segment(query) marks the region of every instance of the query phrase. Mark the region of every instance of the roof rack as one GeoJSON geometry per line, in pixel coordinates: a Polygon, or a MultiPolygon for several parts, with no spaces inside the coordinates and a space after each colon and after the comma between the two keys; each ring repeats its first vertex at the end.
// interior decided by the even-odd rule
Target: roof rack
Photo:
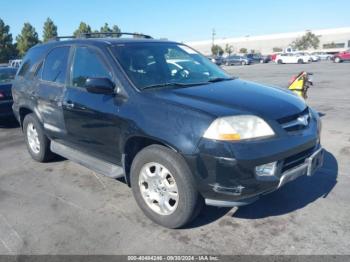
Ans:
{"type": "Polygon", "coordinates": [[[76,36],[57,36],[50,39],[50,41],[59,41],[62,39],[68,39],[95,38],[99,38],[102,36],[111,37],[114,35],[116,35],[118,37],[125,35],[143,38],[148,39],[153,39],[151,36],[143,34],[138,33],[134,33],[120,32],[119,33],[113,32],[93,32],[91,33],[82,33],[76,36]]]}
{"type": "Polygon", "coordinates": [[[126,35],[131,36],[144,38],[148,39],[152,39],[152,37],[148,35],[137,33],[119,32],[120,33],[114,32],[94,32],[92,33],[82,33],[78,35],[78,38],[87,38],[100,37],[101,35],[105,36],[109,36],[110,37],[113,35],[115,35],[119,37],[123,35],[126,35]]]}

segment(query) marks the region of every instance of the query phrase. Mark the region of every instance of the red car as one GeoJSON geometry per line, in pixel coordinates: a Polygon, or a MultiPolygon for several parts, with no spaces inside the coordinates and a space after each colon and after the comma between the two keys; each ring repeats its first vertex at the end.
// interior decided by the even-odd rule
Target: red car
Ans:
{"type": "Polygon", "coordinates": [[[345,61],[350,61],[350,48],[349,50],[341,52],[338,52],[340,53],[334,55],[333,61],[337,63],[339,63],[345,61]]]}

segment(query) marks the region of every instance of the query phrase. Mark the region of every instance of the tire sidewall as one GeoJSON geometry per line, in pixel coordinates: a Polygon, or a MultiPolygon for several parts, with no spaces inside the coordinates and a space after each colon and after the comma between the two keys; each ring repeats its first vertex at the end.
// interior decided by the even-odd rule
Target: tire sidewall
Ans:
{"type": "Polygon", "coordinates": [[[29,114],[27,115],[26,115],[23,121],[23,131],[25,135],[25,140],[27,148],[29,152],[33,159],[37,161],[42,162],[46,160],[46,158],[45,151],[48,145],[48,141],[43,132],[42,126],[34,114],[29,114]],[[27,134],[27,130],[29,123],[33,124],[38,134],[39,144],[40,142],[40,148],[39,153],[37,153],[33,152],[29,144],[27,134]]]}
{"type": "Polygon", "coordinates": [[[170,228],[179,228],[191,220],[199,197],[197,190],[195,189],[192,175],[186,163],[180,155],[162,146],[155,145],[147,147],[137,154],[132,164],[130,174],[131,187],[136,201],[147,217],[153,221],[163,226],[170,228]],[[139,186],[139,175],[141,170],[144,165],[151,162],[155,162],[161,164],[167,168],[174,178],[178,188],[179,200],[176,210],[171,215],[160,215],[151,210],[145,202],[141,194],[139,186]]]}

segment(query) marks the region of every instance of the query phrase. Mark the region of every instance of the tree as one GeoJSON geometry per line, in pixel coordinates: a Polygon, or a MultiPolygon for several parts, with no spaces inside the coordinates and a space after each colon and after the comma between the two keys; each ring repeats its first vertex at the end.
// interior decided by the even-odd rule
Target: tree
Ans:
{"type": "Polygon", "coordinates": [[[248,50],[246,49],[248,48],[240,48],[239,52],[245,54],[246,54],[248,50]]]}
{"type": "Polygon", "coordinates": [[[224,53],[224,51],[222,47],[218,45],[214,45],[216,44],[212,45],[211,50],[211,51],[213,55],[217,55],[222,56],[224,53]]]}
{"type": "Polygon", "coordinates": [[[10,32],[10,27],[4,23],[4,22],[1,18],[0,20],[0,63],[3,62],[7,62],[11,57],[13,50],[12,39],[13,41],[12,35],[10,32]]]}
{"type": "Polygon", "coordinates": [[[78,29],[75,30],[73,34],[75,36],[79,36],[81,34],[87,34],[92,33],[91,27],[87,24],[85,22],[81,22],[78,28],[78,29]]]}
{"type": "MultiPolygon", "coordinates": [[[[100,28],[100,32],[103,33],[112,33],[113,31],[108,25],[108,23],[105,23],[103,27],[100,28]]],[[[104,35],[107,36],[112,36],[110,35],[104,35]]]]}
{"type": "MultiPolygon", "coordinates": [[[[116,25],[115,24],[112,28],[112,32],[115,33],[121,33],[121,29],[116,25]]],[[[120,35],[117,35],[117,37],[120,37],[120,35]]]]}
{"type": "Polygon", "coordinates": [[[52,20],[48,17],[44,24],[43,31],[43,41],[46,42],[50,39],[56,37],[58,35],[57,32],[57,27],[52,20]]]}
{"type": "Polygon", "coordinates": [[[298,50],[306,50],[312,47],[312,48],[317,49],[319,46],[320,40],[318,36],[314,34],[310,31],[311,32],[306,32],[306,34],[300,38],[299,38],[292,42],[291,47],[298,50]]]}
{"type": "Polygon", "coordinates": [[[273,47],[272,51],[273,49],[273,52],[281,52],[284,50],[282,48],[278,47],[273,47]]]}
{"type": "Polygon", "coordinates": [[[27,50],[38,43],[39,43],[38,35],[33,26],[29,23],[24,23],[24,25],[22,29],[21,34],[16,37],[17,45],[17,50],[19,51],[19,55],[22,57],[24,56],[27,50]]]}
{"type": "Polygon", "coordinates": [[[225,47],[225,52],[229,55],[231,55],[233,52],[233,46],[228,44],[226,44],[225,47]]]}

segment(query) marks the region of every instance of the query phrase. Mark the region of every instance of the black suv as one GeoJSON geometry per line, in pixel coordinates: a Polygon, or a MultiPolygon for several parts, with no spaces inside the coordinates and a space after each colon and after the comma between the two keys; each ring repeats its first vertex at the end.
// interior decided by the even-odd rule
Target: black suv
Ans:
{"type": "Polygon", "coordinates": [[[322,164],[323,155],[320,143],[320,121],[317,113],[305,104],[303,100],[286,90],[243,81],[232,77],[206,58],[188,46],[179,43],[146,38],[95,38],[91,35],[63,41],[58,40],[32,47],[25,57],[13,84],[14,112],[22,127],[29,152],[34,159],[41,162],[49,161],[55,153],[77,162],[112,178],[123,177],[132,190],[138,205],[149,218],[162,225],[171,228],[181,227],[197,216],[203,203],[216,206],[238,206],[248,204],[256,200],[262,195],[277,189],[286,183],[300,176],[313,174],[322,164]]]}

